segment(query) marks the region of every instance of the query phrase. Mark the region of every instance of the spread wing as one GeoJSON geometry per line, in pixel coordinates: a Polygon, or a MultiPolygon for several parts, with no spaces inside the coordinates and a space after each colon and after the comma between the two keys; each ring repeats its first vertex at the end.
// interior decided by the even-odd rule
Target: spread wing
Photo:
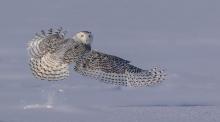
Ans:
{"type": "Polygon", "coordinates": [[[91,52],[83,56],[77,62],[75,68],[74,68],[76,72],[80,73],[81,75],[96,79],[102,81],[106,83],[110,83],[115,85],[124,86],[136,87],[147,86],[159,83],[160,81],[164,79],[165,75],[165,73],[161,70],[156,68],[149,70],[143,70],[134,66],[128,63],[130,63],[130,62],[121,58],[116,56],[110,55],[95,51],[91,51],[91,52]]]}
{"type": "Polygon", "coordinates": [[[29,64],[33,74],[36,78],[43,80],[53,81],[58,80],[62,80],[69,76],[69,64],[65,63],[63,63],[63,61],[56,57],[56,55],[48,53],[41,58],[31,58],[29,64]]]}
{"type": "Polygon", "coordinates": [[[36,34],[34,38],[28,43],[28,48],[27,48],[31,58],[40,58],[44,55],[49,52],[49,53],[53,53],[53,52],[57,51],[62,43],[66,43],[65,42],[64,38],[65,32],[62,31],[62,28],[61,28],[56,31],[54,33],[52,29],[48,30],[48,33],[42,30],[41,33],[42,34],[36,34]]]}
{"type": "Polygon", "coordinates": [[[32,71],[33,75],[39,79],[44,80],[60,80],[64,79],[69,76],[69,64],[63,61],[62,57],[65,50],[63,50],[66,46],[67,45],[71,44],[69,40],[68,39],[64,40],[64,32],[62,32],[62,29],[58,29],[55,33],[52,29],[50,29],[47,34],[43,31],[42,30],[41,34],[36,34],[34,38],[29,43],[28,47],[28,51],[30,55],[30,62],[29,64],[32,71]]]}

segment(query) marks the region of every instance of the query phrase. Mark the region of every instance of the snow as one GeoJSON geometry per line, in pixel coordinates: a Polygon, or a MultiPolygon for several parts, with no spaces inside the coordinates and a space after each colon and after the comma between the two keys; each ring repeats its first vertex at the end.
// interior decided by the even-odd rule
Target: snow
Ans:
{"type": "Polygon", "coordinates": [[[0,1],[0,12],[1,16],[0,29],[1,40],[0,51],[0,122],[85,122],[89,121],[100,122],[177,122],[220,122],[220,99],[219,95],[220,91],[219,65],[220,59],[219,55],[220,49],[220,28],[219,1],[191,0],[180,1],[170,0],[165,1],[161,0],[148,0],[128,1],[118,0],[106,1],[96,0],[92,1],[86,0],[77,0],[73,1],[69,0],[58,1],[40,0],[36,1],[32,0],[8,1],[0,1]],[[94,37],[93,47],[100,51],[119,56],[131,61],[135,65],[145,69],[151,68],[159,65],[167,70],[168,78],[161,84],[153,87],[135,88],[116,87],[85,78],[74,72],[72,67],[70,77],[66,80],[55,82],[41,81],[33,77],[28,66],[27,43],[34,35],[42,29],[56,28],[61,26],[68,31],[67,36],[71,37],[76,32],[83,30],[93,31],[94,37]]]}

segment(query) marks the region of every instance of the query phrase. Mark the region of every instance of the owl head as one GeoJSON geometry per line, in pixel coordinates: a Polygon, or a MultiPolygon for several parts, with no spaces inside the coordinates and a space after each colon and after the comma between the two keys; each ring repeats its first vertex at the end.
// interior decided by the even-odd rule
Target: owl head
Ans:
{"type": "Polygon", "coordinates": [[[87,31],[81,31],[77,33],[73,36],[73,38],[74,40],[87,45],[91,45],[91,44],[93,40],[93,36],[91,32],[87,31]]]}

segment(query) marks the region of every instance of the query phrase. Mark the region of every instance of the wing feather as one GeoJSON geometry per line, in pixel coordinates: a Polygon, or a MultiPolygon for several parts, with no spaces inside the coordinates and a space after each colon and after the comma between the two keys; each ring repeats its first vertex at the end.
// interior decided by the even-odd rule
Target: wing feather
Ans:
{"type": "Polygon", "coordinates": [[[95,51],[91,51],[91,52],[83,56],[77,62],[75,68],[74,68],[76,72],[80,73],[82,75],[102,81],[106,83],[108,83],[121,86],[126,86],[135,87],[148,86],[160,83],[164,78],[165,74],[162,69],[156,68],[149,70],[143,70],[132,65],[131,65],[129,61],[123,59],[116,56],[110,55],[95,51]]]}
{"type": "Polygon", "coordinates": [[[31,64],[29,64],[33,74],[36,78],[43,80],[50,80],[48,81],[60,80],[64,79],[69,76],[69,67],[67,63],[64,63],[58,59],[53,55],[49,53],[48,53],[41,58],[31,58],[30,63],[31,64]]]}
{"type": "Polygon", "coordinates": [[[49,52],[52,53],[58,50],[61,44],[66,42],[65,41],[64,37],[65,33],[66,32],[62,32],[64,31],[58,29],[56,32],[53,32],[53,31],[51,28],[46,35],[45,31],[42,31],[41,34],[36,34],[34,38],[28,43],[28,49],[27,47],[30,57],[33,58],[40,58],[44,55],[49,52]]]}

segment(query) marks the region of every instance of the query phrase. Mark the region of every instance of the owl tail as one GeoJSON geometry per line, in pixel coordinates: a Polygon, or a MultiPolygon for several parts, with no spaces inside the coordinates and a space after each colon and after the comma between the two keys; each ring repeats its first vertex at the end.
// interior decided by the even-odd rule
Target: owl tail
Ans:
{"type": "Polygon", "coordinates": [[[136,73],[128,72],[126,73],[127,79],[127,85],[131,87],[136,87],[149,86],[158,84],[163,80],[165,79],[166,75],[164,71],[164,70],[157,68],[152,68],[154,69],[146,70],[141,71],[143,72],[136,73]]]}
{"type": "Polygon", "coordinates": [[[34,76],[42,80],[54,81],[57,80],[62,80],[69,76],[68,64],[66,64],[56,59],[48,53],[49,54],[45,55],[41,58],[31,58],[30,63],[30,67],[32,71],[34,76]]]}

